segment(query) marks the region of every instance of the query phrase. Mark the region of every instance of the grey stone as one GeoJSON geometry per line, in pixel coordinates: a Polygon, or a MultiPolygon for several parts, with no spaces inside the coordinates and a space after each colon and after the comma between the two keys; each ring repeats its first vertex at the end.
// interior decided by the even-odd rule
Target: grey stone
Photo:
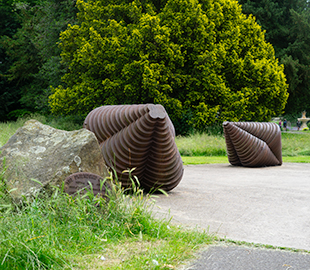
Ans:
{"type": "Polygon", "coordinates": [[[35,120],[30,120],[14,134],[4,146],[0,148],[0,172],[5,163],[6,170],[4,175],[8,189],[14,200],[19,200],[23,195],[26,196],[32,195],[41,190],[42,188],[52,186],[59,186],[67,176],[77,172],[90,172],[104,177],[108,176],[108,171],[102,156],[98,142],[94,134],[90,131],[83,129],[72,131],[67,131],[59,130],[43,124],[35,120]]]}

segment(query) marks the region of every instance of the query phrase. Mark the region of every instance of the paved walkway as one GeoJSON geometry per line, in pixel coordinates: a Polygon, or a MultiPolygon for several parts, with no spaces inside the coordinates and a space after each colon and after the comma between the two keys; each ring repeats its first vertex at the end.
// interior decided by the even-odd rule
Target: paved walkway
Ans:
{"type": "Polygon", "coordinates": [[[302,270],[310,270],[310,254],[299,252],[291,252],[282,250],[266,249],[252,248],[244,246],[220,245],[209,247],[207,250],[201,253],[199,258],[190,264],[181,268],[185,270],[258,270],[291,270],[295,269],[302,270]]]}
{"type": "MultiPolygon", "coordinates": [[[[185,165],[184,176],[180,184],[169,193],[169,198],[161,194],[156,200],[156,205],[160,207],[153,209],[161,216],[172,216],[173,223],[180,223],[186,226],[202,228],[221,237],[236,240],[297,249],[310,250],[310,164],[285,163],[281,166],[257,168],[234,167],[228,164],[196,165],[185,165]]],[[[259,269],[257,268],[187,268],[190,269],[259,269]]],[[[310,260],[304,268],[286,268],[289,269],[310,269],[310,260]]],[[[276,269],[265,265],[266,269],[276,269]]],[[[310,254],[305,257],[310,258],[310,254]]]]}

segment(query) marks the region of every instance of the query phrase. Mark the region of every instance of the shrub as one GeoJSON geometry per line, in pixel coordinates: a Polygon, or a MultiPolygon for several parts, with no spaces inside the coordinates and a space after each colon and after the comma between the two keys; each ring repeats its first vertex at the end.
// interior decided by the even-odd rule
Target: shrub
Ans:
{"type": "Polygon", "coordinates": [[[56,114],[80,114],[85,116],[89,111],[98,106],[110,104],[159,103],[165,107],[176,126],[188,131],[192,128],[198,130],[203,130],[205,126],[224,121],[268,121],[272,116],[281,114],[288,96],[283,69],[275,58],[272,46],[265,41],[264,33],[253,17],[242,14],[240,5],[235,0],[195,1],[182,0],[154,1],[113,1],[91,0],[87,1],[77,0],[79,25],[70,25],[60,36],[63,62],[68,66],[67,73],[62,77],[63,84],[55,88],[50,98],[51,111],[56,114]],[[181,124],[186,121],[189,126],[181,124]]]}

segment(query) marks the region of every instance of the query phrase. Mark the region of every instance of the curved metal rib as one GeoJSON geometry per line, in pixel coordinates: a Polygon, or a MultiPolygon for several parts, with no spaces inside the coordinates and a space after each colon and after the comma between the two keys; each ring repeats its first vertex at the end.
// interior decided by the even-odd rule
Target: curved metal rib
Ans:
{"type": "Polygon", "coordinates": [[[241,122],[224,122],[223,125],[227,149],[227,153],[229,161],[232,165],[240,166],[254,167],[267,166],[282,165],[281,132],[279,126],[274,123],[241,122]]]}
{"type": "Polygon", "coordinates": [[[144,105],[126,105],[104,106],[95,109],[87,116],[84,123],[84,127],[94,132],[99,142],[103,156],[108,166],[115,169],[120,181],[122,181],[123,186],[128,187],[131,183],[128,178],[128,173],[122,173],[125,169],[136,168],[133,173],[137,176],[142,187],[147,190],[162,188],[167,191],[172,189],[178,185],[183,175],[183,167],[182,160],[174,140],[175,132],[173,125],[163,106],[150,104],[144,105]]]}

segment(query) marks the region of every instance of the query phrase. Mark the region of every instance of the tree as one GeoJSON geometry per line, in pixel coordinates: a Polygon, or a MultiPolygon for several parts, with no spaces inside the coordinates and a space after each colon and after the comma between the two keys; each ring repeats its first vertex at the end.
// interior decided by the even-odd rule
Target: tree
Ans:
{"type": "MultiPolygon", "coordinates": [[[[19,104],[17,104],[15,100],[18,95],[18,92],[14,84],[9,82],[6,77],[9,68],[11,64],[11,61],[7,54],[5,49],[0,42],[0,105],[0,121],[6,120],[6,116],[10,111],[18,108],[19,104]]],[[[9,0],[2,0],[0,3],[0,37],[6,35],[13,35],[16,31],[19,26],[19,20],[14,11],[13,2],[9,0]]]]}
{"type": "Polygon", "coordinates": [[[281,63],[283,63],[285,67],[285,72],[290,86],[289,88],[290,98],[286,107],[286,111],[289,113],[299,113],[305,110],[310,110],[310,11],[309,6],[299,13],[294,10],[290,10],[293,23],[290,33],[291,41],[288,47],[283,50],[283,55],[281,58],[281,63]]]}
{"type": "Polygon", "coordinates": [[[18,3],[12,6],[15,8],[15,15],[19,17],[20,27],[16,29],[15,33],[11,35],[2,34],[1,43],[9,62],[8,68],[5,76],[8,82],[15,87],[16,93],[14,101],[17,107],[16,115],[21,110],[34,112],[39,111],[44,113],[49,111],[47,100],[50,93],[50,86],[56,86],[60,83],[60,79],[64,73],[64,68],[60,62],[60,50],[57,44],[59,37],[59,33],[65,29],[69,23],[74,23],[76,14],[75,5],[75,0],[34,0],[29,3],[18,3]]]}
{"type": "Polygon", "coordinates": [[[241,8],[236,1],[228,0],[192,0],[169,0],[165,2],[114,1],[92,0],[85,2],[77,0],[79,25],[69,25],[68,29],[61,33],[61,56],[68,70],[62,79],[63,84],[54,89],[50,99],[52,112],[58,114],[86,114],[92,109],[98,106],[108,104],[157,103],[164,105],[180,133],[183,120],[188,118],[188,125],[200,130],[209,125],[226,120],[235,121],[265,121],[282,112],[287,99],[287,87],[282,67],[275,58],[272,46],[266,42],[260,27],[251,16],[247,17],[241,13],[241,8]]]}
{"type": "Polygon", "coordinates": [[[266,39],[274,46],[276,55],[285,68],[284,70],[289,86],[289,98],[285,109],[286,113],[300,113],[301,110],[310,110],[310,74],[309,70],[310,64],[310,2],[307,0],[285,0],[281,1],[275,0],[267,0],[263,1],[255,0],[239,0],[243,10],[247,14],[252,14],[256,17],[258,22],[266,32],[266,39]]]}

